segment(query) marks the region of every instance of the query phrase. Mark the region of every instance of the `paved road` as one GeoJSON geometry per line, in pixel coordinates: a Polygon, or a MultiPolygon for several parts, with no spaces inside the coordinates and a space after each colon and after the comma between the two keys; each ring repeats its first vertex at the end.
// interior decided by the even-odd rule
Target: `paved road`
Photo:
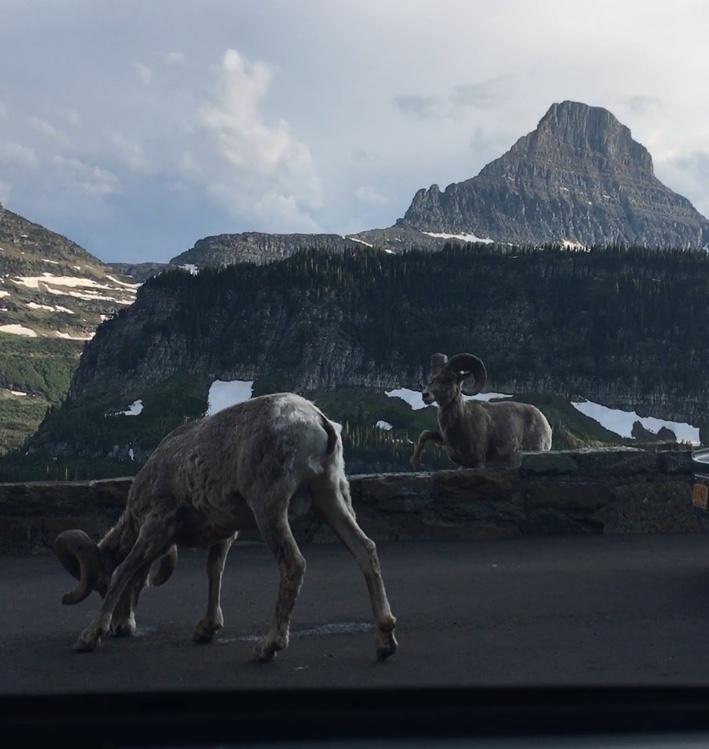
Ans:
{"type": "Polygon", "coordinates": [[[207,602],[203,554],[183,551],[174,578],[164,587],[145,590],[138,612],[138,637],[126,639],[105,638],[95,654],[75,654],[70,648],[100,599],[95,594],[82,604],[64,608],[59,600],[74,582],[52,557],[0,557],[0,694],[18,693],[213,688],[371,687],[416,685],[709,684],[709,535],[655,535],[513,540],[494,542],[380,544],[379,552],[390,601],[398,622],[399,651],[385,663],[376,663],[368,597],[360,571],[344,548],[334,545],[305,546],[303,550],[308,561],[305,582],[295,610],[290,647],[269,664],[251,663],[251,647],[268,626],[277,588],[277,567],[265,548],[258,545],[234,546],[226,568],[223,602],[226,627],[212,645],[192,644],[191,633],[207,602]]]}

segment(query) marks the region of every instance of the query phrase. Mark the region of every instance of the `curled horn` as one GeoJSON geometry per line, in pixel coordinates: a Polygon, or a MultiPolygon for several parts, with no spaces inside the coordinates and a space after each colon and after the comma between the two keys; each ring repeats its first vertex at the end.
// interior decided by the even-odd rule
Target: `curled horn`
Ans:
{"type": "Polygon", "coordinates": [[[480,392],[487,382],[487,373],[484,365],[481,359],[469,353],[462,353],[454,356],[447,361],[446,365],[446,369],[456,374],[462,379],[468,374],[472,374],[475,380],[474,387],[474,393],[480,392]]]}
{"type": "Polygon", "coordinates": [[[448,359],[447,355],[440,353],[435,353],[431,358],[431,378],[436,377],[440,372],[446,363],[448,359]]]}
{"type": "Polygon", "coordinates": [[[62,596],[62,604],[67,605],[77,604],[87,598],[97,585],[101,570],[101,563],[100,554],[97,546],[82,530],[69,530],[58,535],[54,544],[54,551],[57,557],[67,571],[80,582],[75,590],[62,596]]]}
{"type": "Polygon", "coordinates": [[[174,572],[178,557],[177,548],[174,544],[165,555],[160,558],[158,570],[152,579],[152,585],[159,586],[168,581],[174,572]]]}

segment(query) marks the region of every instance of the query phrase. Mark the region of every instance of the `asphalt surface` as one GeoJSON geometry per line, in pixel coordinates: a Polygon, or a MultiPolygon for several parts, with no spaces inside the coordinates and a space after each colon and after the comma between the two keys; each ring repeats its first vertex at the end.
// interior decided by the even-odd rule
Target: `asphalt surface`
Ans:
{"type": "Polygon", "coordinates": [[[655,684],[707,685],[709,681],[709,534],[586,537],[450,543],[395,543],[378,545],[383,575],[397,624],[398,652],[388,660],[377,664],[369,601],[363,577],[347,551],[339,545],[303,546],[309,568],[294,613],[290,646],[269,664],[251,661],[253,643],[268,630],[278,583],[276,563],[262,545],[234,545],[225,570],[222,604],[226,627],[212,644],[192,644],[192,630],[206,608],[205,553],[182,551],[174,577],[164,586],[144,591],[137,614],[138,632],[134,638],[105,637],[95,653],[76,654],[70,648],[100,602],[96,594],[76,606],[61,606],[61,595],[74,587],[74,581],[53,557],[0,557],[0,694],[201,689],[254,689],[328,687],[655,684]]]}

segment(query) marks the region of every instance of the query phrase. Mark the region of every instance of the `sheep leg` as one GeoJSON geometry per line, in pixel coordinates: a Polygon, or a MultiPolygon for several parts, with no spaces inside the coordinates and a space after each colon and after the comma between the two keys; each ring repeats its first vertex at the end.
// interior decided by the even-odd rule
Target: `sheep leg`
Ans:
{"type": "Polygon", "coordinates": [[[143,528],[133,547],[125,559],[114,571],[105,596],[98,610],[73,647],[74,652],[91,652],[99,645],[101,636],[107,633],[111,624],[112,615],[121,598],[127,585],[145,568],[149,571],[150,565],[168,551],[169,546],[163,540],[164,527],[155,527],[154,538],[150,538],[150,530],[143,528]]]}
{"type": "Polygon", "coordinates": [[[141,592],[148,584],[148,578],[150,570],[149,565],[141,570],[124,590],[113,612],[110,629],[111,633],[118,637],[133,636],[136,630],[135,612],[141,592]]]}
{"type": "Polygon", "coordinates": [[[206,615],[198,623],[192,639],[196,642],[203,643],[211,642],[216,632],[222,629],[224,625],[224,620],[220,602],[220,596],[223,572],[227,557],[235,536],[231,537],[213,545],[209,549],[207,563],[208,589],[208,602],[206,615]]]}
{"type": "Polygon", "coordinates": [[[366,536],[359,526],[352,510],[348,484],[340,480],[334,487],[331,483],[314,488],[314,507],[319,511],[341,541],[354,557],[364,575],[370,598],[375,625],[376,660],[381,661],[394,654],[398,645],[394,632],[396,620],[391,611],[383,580],[375,542],[366,536]]]}
{"type": "Polygon", "coordinates": [[[443,444],[443,439],[438,430],[426,430],[421,433],[418,440],[414,453],[410,461],[414,470],[418,470],[421,464],[421,455],[426,444],[430,439],[443,444]]]}
{"type": "Polygon", "coordinates": [[[289,643],[289,629],[293,609],[302,585],[306,567],[306,562],[298,547],[289,525],[286,510],[274,520],[266,514],[256,514],[256,520],[264,541],[276,559],[280,570],[280,581],[278,595],[271,626],[268,633],[254,648],[255,659],[259,661],[270,661],[278,651],[286,648],[289,643]]]}

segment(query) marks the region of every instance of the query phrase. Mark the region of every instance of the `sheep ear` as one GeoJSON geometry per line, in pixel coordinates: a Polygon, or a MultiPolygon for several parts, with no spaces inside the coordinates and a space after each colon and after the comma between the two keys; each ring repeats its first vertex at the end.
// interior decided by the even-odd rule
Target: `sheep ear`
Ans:
{"type": "Polygon", "coordinates": [[[478,394],[480,391],[476,386],[475,377],[470,373],[466,373],[461,386],[461,391],[464,395],[469,396],[478,394]]]}
{"type": "Polygon", "coordinates": [[[437,353],[432,356],[431,361],[431,376],[432,378],[437,376],[443,368],[448,360],[448,358],[445,354],[437,353]]]}
{"type": "Polygon", "coordinates": [[[482,361],[477,357],[468,353],[458,354],[449,359],[446,366],[453,373],[461,379],[471,374],[475,377],[475,392],[481,392],[487,381],[487,375],[485,367],[482,361]]]}

